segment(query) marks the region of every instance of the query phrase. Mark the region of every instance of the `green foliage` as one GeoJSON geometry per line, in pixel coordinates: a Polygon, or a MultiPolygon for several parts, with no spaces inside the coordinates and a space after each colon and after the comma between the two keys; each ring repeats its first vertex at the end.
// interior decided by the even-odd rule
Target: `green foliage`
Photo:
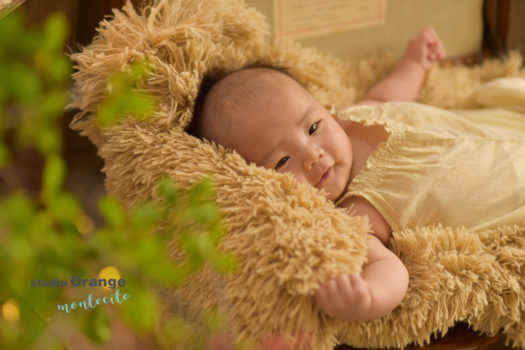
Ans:
{"type": "MultiPolygon", "coordinates": [[[[217,245],[224,232],[220,212],[214,201],[215,189],[212,180],[204,179],[185,191],[180,189],[167,176],[158,180],[158,198],[126,210],[116,198],[105,197],[100,200],[99,209],[106,222],[104,227],[93,228],[92,222],[78,199],[64,188],[67,167],[61,153],[62,139],[60,128],[71,71],[70,61],[62,53],[68,27],[64,17],[58,13],[49,17],[42,30],[26,28],[22,13],[16,11],[0,19],[0,176],[3,167],[10,165],[12,149],[23,147],[37,150],[44,160],[40,196],[34,199],[21,189],[13,189],[0,199],[0,349],[46,348],[64,349],[64,341],[48,328],[50,320],[64,318],[95,342],[104,342],[110,337],[110,326],[106,309],[99,306],[90,310],[75,310],[70,314],[60,314],[56,305],[72,302],[64,287],[31,287],[34,280],[49,281],[58,279],[69,282],[72,276],[94,279],[103,267],[114,266],[126,283],[122,290],[132,295],[128,301],[116,305],[120,315],[136,329],[151,333],[157,321],[160,306],[155,290],[162,287],[178,285],[207,265],[221,272],[228,272],[236,267],[236,259],[218,250],[217,245]],[[166,253],[167,246],[176,247],[181,254],[179,263],[171,262],[166,253]]],[[[148,76],[148,65],[146,61],[131,65],[127,71],[118,73],[109,79],[106,99],[99,109],[97,122],[100,127],[110,127],[122,118],[131,116],[146,119],[154,113],[154,99],[139,89],[148,76]]],[[[203,317],[202,327],[211,330],[219,329],[225,322],[218,312],[203,317]]],[[[167,324],[177,324],[180,329],[195,329],[182,318],[177,316],[167,324]]],[[[95,292],[95,288],[77,289],[76,301],[87,298],[86,290],[95,292]]],[[[166,333],[162,339],[176,339],[178,334],[166,333]]],[[[97,287],[96,294],[107,295],[115,291],[101,291],[97,287]]]]}
{"type": "Polygon", "coordinates": [[[97,308],[88,313],[85,318],[84,330],[88,336],[96,342],[103,342],[109,340],[111,333],[109,321],[107,314],[103,309],[97,308]]]}
{"type": "Polygon", "coordinates": [[[102,128],[109,127],[117,123],[123,116],[132,115],[136,118],[147,119],[152,116],[155,111],[155,103],[152,97],[148,94],[139,90],[141,84],[146,78],[148,74],[148,64],[146,60],[132,64],[126,72],[118,72],[111,76],[107,85],[107,97],[98,110],[97,125],[102,128]]]}

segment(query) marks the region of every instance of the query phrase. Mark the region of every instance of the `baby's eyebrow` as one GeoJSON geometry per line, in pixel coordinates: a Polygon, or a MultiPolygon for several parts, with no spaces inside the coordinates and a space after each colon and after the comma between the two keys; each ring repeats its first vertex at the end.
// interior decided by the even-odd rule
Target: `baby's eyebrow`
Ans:
{"type": "Polygon", "coordinates": [[[310,104],[306,110],[302,117],[298,122],[296,125],[299,126],[304,123],[304,122],[307,118],[316,108],[317,107],[313,104],[310,104]]]}

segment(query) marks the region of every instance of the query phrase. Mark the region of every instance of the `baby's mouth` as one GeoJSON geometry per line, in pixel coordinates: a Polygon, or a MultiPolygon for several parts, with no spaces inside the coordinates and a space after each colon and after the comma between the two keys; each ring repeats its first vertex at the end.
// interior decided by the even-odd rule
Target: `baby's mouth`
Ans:
{"type": "Polygon", "coordinates": [[[324,172],[316,184],[315,187],[319,188],[320,187],[325,183],[332,171],[332,166],[329,166],[324,172]]]}

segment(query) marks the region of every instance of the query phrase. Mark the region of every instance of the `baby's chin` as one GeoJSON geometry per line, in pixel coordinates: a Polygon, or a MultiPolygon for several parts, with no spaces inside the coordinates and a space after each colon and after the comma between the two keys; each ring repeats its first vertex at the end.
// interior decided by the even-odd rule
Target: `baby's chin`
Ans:
{"type": "Polygon", "coordinates": [[[340,191],[340,192],[334,194],[330,193],[328,193],[327,198],[328,199],[333,202],[335,202],[344,195],[344,191],[340,191]]]}
{"type": "MultiPolygon", "coordinates": [[[[334,202],[338,199],[344,194],[344,190],[342,189],[327,188],[323,187],[322,189],[327,199],[334,202]]],[[[332,187],[334,186],[329,186],[332,187]]]]}

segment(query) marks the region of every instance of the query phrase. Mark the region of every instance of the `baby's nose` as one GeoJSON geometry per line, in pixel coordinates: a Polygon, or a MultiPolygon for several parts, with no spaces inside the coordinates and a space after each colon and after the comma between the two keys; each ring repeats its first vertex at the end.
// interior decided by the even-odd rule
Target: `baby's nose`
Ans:
{"type": "Polygon", "coordinates": [[[317,147],[310,147],[306,152],[304,166],[305,171],[307,172],[311,171],[311,170],[318,160],[324,156],[324,152],[321,148],[317,147]]]}

